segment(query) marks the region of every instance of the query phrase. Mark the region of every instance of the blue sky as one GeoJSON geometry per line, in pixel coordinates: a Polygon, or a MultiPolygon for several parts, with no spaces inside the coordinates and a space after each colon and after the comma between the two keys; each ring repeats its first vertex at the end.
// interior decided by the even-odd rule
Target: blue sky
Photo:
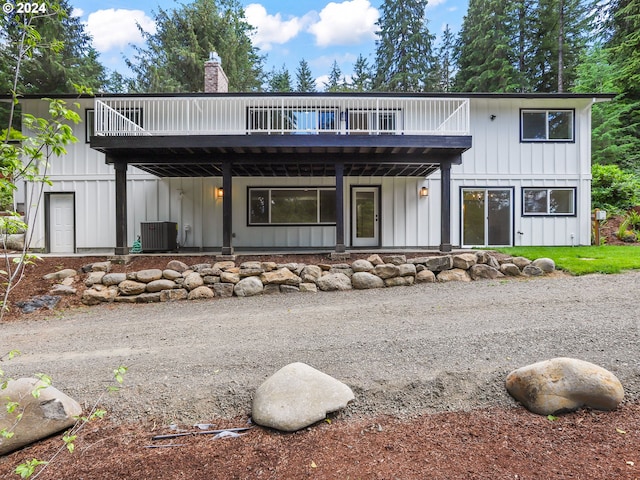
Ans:
{"type": "MultiPolygon", "coordinates": [[[[247,21],[257,28],[252,41],[266,57],[266,72],[285,65],[295,80],[295,71],[303,58],[308,62],[317,81],[321,86],[335,59],[344,75],[350,75],[355,59],[362,53],[372,65],[375,55],[375,23],[379,17],[379,10],[382,0],[315,1],[311,0],[263,0],[262,2],[242,1],[247,21]]],[[[142,39],[136,27],[136,21],[147,31],[154,32],[153,12],[159,7],[167,10],[190,4],[188,0],[138,0],[134,2],[122,0],[70,0],[75,15],[79,16],[94,39],[94,46],[100,53],[100,60],[108,68],[129,76],[123,58],[133,56],[130,44],[143,45],[142,39]]],[[[467,0],[430,0],[427,12],[429,31],[439,37],[448,23],[455,33],[459,30],[467,8],[467,0]]]]}

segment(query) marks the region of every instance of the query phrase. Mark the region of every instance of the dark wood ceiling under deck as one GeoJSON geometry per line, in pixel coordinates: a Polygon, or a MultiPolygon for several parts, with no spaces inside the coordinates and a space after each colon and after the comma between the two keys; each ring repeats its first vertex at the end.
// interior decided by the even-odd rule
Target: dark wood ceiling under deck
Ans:
{"type": "Polygon", "coordinates": [[[220,135],[216,136],[177,136],[91,137],[91,147],[106,154],[108,163],[123,161],[159,177],[187,177],[222,176],[222,164],[229,162],[232,166],[232,175],[241,177],[274,176],[290,177],[299,176],[334,176],[336,163],[344,164],[344,176],[412,176],[425,177],[438,170],[442,162],[460,163],[460,155],[471,147],[471,136],[355,135],[220,135]]]}

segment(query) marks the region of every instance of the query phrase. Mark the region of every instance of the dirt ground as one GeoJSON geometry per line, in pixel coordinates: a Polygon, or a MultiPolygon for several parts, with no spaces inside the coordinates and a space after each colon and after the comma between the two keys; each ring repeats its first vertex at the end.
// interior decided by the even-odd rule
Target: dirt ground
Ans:
{"type": "MultiPolygon", "coordinates": [[[[348,411],[329,416],[326,421],[290,435],[255,427],[236,438],[215,439],[190,423],[184,422],[172,427],[160,415],[150,414],[129,422],[116,415],[84,425],[76,441],[76,451],[72,454],[65,452],[59,435],[0,458],[0,478],[20,478],[12,473],[18,463],[34,458],[53,461],[36,477],[43,479],[126,479],[279,478],[486,479],[640,479],[640,406],[636,354],[635,379],[630,398],[615,412],[581,411],[551,419],[531,414],[514,403],[466,408],[456,411],[436,411],[419,408],[400,414],[401,409],[390,409],[391,415],[366,402],[348,411]],[[165,440],[153,440],[153,435],[178,433],[187,435],[165,440]]],[[[19,324],[28,332],[39,326],[46,330],[57,326],[51,319],[65,321],[84,309],[75,297],[67,297],[52,311],[44,310],[26,316],[14,307],[0,325],[0,356],[15,346],[4,344],[2,332],[12,333],[19,324]]],[[[622,350],[638,352],[637,322],[626,338],[603,338],[597,331],[566,339],[560,337],[571,332],[557,332],[558,338],[550,338],[548,343],[569,344],[595,342],[592,350],[615,364],[628,361],[622,350]]],[[[41,275],[63,268],[79,268],[103,257],[48,258],[29,269],[13,300],[17,301],[48,292],[49,286],[41,275]]],[[[569,325],[592,310],[579,296],[581,288],[577,283],[559,297],[553,297],[539,310],[574,307],[575,315],[567,310],[566,321],[569,325]]],[[[166,265],[167,257],[136,257],[130,264],[114,266],[114,271],[133,271],[166,265]]],[[[206,418],[217,429],[248,426],[247,414],[206,418]]],[[[479,287],[478,297],[487,299],[492,289],[501,285],[484,283],[469,287],[479,287]]],[[[280,261],[329,262],[325,257],[276,258],[280,261]]],[[[607,294],[623,302],[628,295],[613,286],[607,294]]],[[[157,305],[141,306],[146,315],[158,314],[157,305]]],[[[208,258],[180,258],[187,263],[204,263],[208,258]]],[[[462,302],[469,289],[450,293],[462,302]]],[[[443,346],[452,356],[457,354],[453,344],[443,346]]],[[[404,387],[407,401],[415,398],[415,394],[407,391],[410,385],[404,387]]],[[[446,398],[439,398],[445,409],[452,409],[446,398]]],[[[627,321],[638,311],[626,309],[627,321]]],[[[479,370],[477,384],[486,382],[479,370]]],[[[461,358],[470,364],[479,361],[474,358],[461,358]]],[[[330,303],[339,300],[336,296],[326,296],[330,303]]],[[[278,305],[267,305],[264,310],[277,309],[278,305]]],[[[361,300],[374,302],[372,294],[361,300]]],[[[522,309],[535,308],[530,304],[522,304],[522,309]]],[[[117,316],[123,311],[119,308],[111,313],[117,316]]],[[[445,389],[442,396],[456,394],[445,389]]],[[[483,346],[477,345],[478,351],[485,355],[483,346]]],[[[394,304],[385,300],[381,308],[394,304]]],[[[340,332],[326,332],[327,338],[340,332]]],[[[343,292],[346,296],[360,293],[343,292]]],[[[514,358],[521,354],[514,349],[514,358]]],[[[638,282],[637,275],[630,282],[638,282]]]]}

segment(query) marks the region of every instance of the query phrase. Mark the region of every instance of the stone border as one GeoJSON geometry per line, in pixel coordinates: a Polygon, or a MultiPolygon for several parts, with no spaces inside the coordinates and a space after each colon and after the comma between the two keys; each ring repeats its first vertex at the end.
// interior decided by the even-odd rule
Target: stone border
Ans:
{"type": "Polygon", "coordinates": [[[523,257],[512,257],[500,261],[488,251],[408,258],[404,255],[389,255],[381,257],[377,254],[372,255],[366,260],[356,260],[351,263],[307,265],[300,263],[281,264],[255,261],[244,262],[237,266],[234,261],[223,261],[212,264],[205,263],[189,266],[178,260],[169,261],[165,270],[151,269],[128,273],[110,273],[111,262],[100,262],[83,267],[83,271],[88,274],[85,281],[87,288],[83,293],[81,301],[88,306],[106,302],[141,303],[204,299],[216,297],[244,297],[257,295],[378,288],[398,286],[408,286],[418,283],[479,280],[523,276],[538,276],[555,271],[555,265],[552,259],[538,259],[533,262],[523,257]]]}

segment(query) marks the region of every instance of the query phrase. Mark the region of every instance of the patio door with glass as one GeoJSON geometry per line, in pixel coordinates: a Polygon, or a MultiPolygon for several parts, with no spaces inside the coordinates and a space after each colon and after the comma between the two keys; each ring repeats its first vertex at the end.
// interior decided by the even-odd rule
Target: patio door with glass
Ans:
{"type": "Polygon", "coordinates": [[[489,188],[462,188],[462,247],[485,246],[511,246],[513,237],[512,230],[512,202],[513,193],[512,189],[489,188]]]}
{"type": "Polygon", "coordinates": [[[353,247],[378,246],[380,242],[379,223],[379,195],[380,189],[377,185],[370,187],[353,187],[351,192],[352,224],[352,236],[351,243],[353,247]]]}

